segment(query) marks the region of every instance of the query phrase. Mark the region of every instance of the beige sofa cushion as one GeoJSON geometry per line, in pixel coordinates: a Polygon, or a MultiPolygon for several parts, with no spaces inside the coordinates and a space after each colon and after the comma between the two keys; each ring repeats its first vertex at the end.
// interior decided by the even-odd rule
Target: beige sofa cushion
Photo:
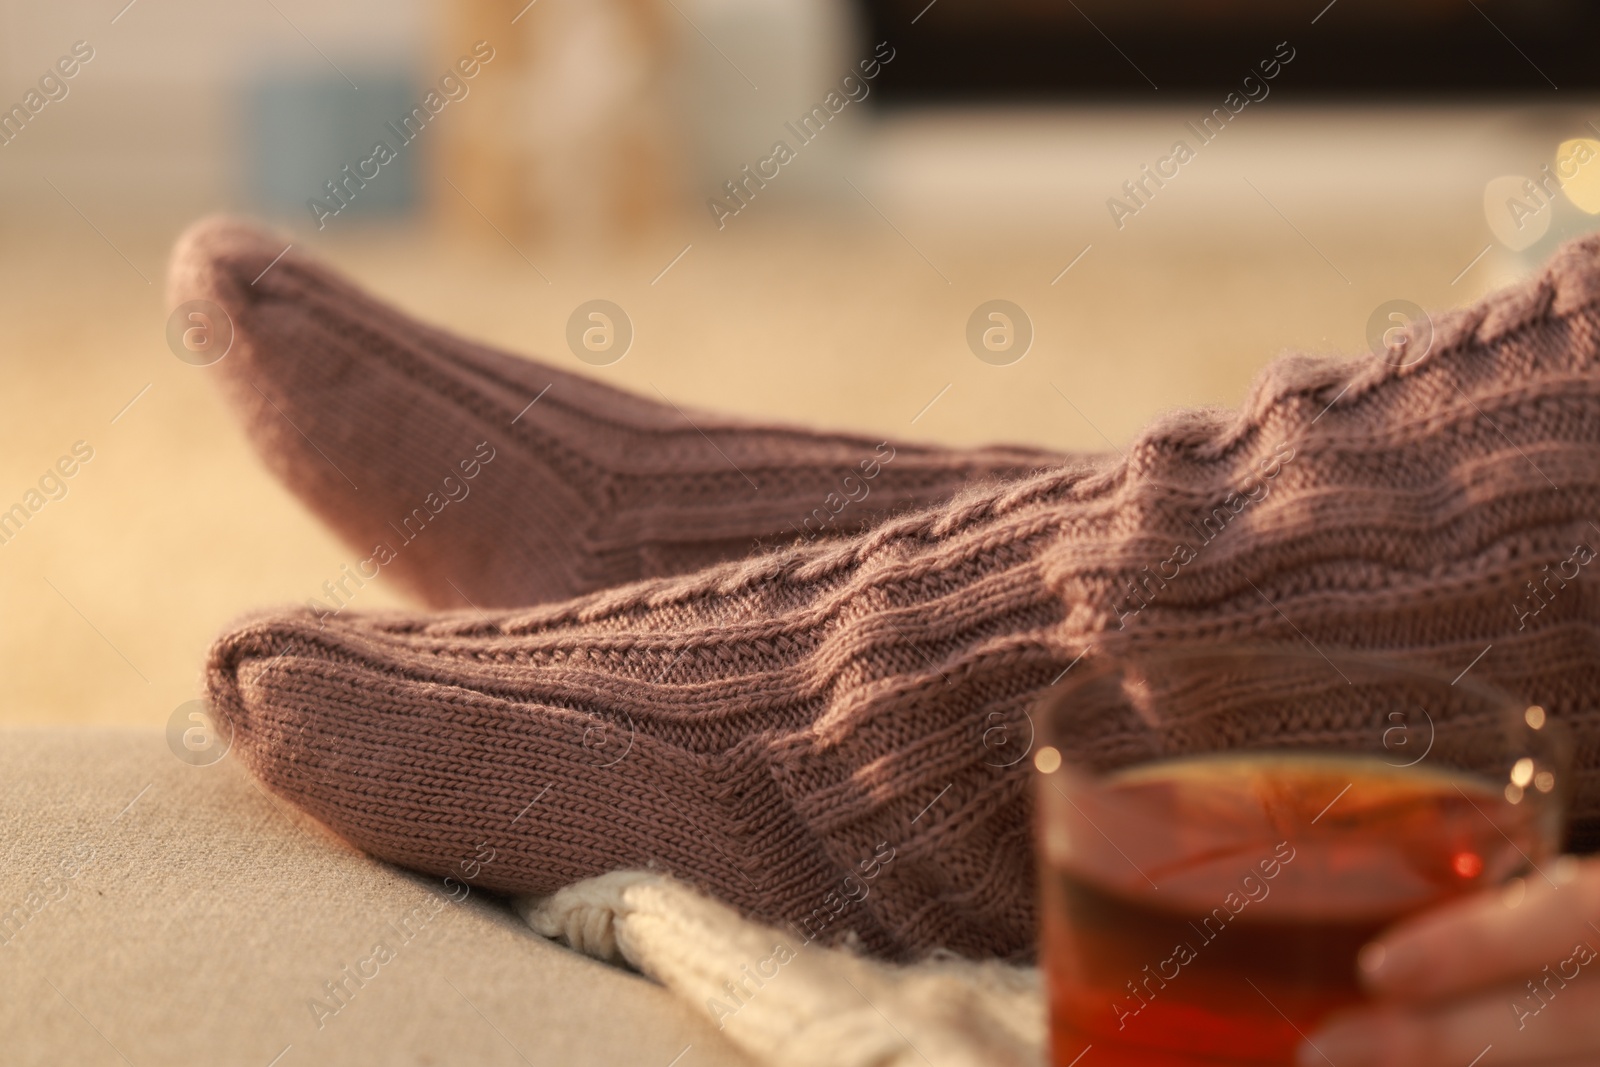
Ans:
{"type": "Polygon", "coordinates": [[[631,1064],[712,1067],[748,1062],[700,1015],[642,977],[587,959],[534,935],[507,908],[475,891],[459,904],[443,884],[373,862],[258,788],[230,758],[202,768],[180,762],[156,731],[14,730],[0,733],[0,1060],[8,1064],[190,1064],[295,1067],[312,1064],[371,1065],[631,1064]]]}

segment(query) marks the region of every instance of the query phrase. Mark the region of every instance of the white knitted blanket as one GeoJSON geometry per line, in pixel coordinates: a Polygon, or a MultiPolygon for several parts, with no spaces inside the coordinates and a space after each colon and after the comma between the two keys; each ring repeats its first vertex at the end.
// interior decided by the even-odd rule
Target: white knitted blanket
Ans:
{"type": "Polygon", "coordinates": [[[733,911],[663,874],[624,870],[579,882],[548,897],[521,898],[516,908],[534,930],[595,958],[628,964],[672,990],[762,1064],[791,1067],[1037,1067],[1045,1061],[1046,1024],[1038,969],[945,956],[899,966],[808,943],[796,935],[744,920],[733,911]]]}

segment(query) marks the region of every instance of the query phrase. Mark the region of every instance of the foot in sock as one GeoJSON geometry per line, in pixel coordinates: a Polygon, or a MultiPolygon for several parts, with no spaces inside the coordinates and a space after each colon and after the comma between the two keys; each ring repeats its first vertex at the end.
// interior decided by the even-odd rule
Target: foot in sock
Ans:
{"type": "Polygon", "coordinates": [[[478,345],[416,322],[258,229],[230,220],[207,220],[189,229],[174,252],[168,289],[173,302],[207,298],[227,311],[235,330],[232,348],[214,369],[268,467],[350,544],[433,607],[512,606],[558,600],[640,578],[682,573],[749,553],[755,545],[855,533],[879,515],[945,499],[970,480],[1058,465],[1060,454],[1025,448],[950,450],[733,420],[622,392],[584,376],[478,345]]]}
{"type": "MultiPolygon", "coordinates": [[[[687,879],[764,922],[794,921],[827,940],[851,930],[876,954],[908,957],[941,946],[972,955],[1027,957],[1035,938],[1028,761],[1009,767],[985,741],[997,721],[1022,738],[1029,703],[1078,659],[1182,641],[1277,641],[1382,650],[1501,683],[1567,722],[1579,757],[1572,810],[1582,843],[1600,827],[1599,598],[1578,587],[1528,606],[1528,583],[1600,532],[1600,237],[1568,245],[1537,278],[1468,309],[1435,318],[1433,351],[1409,366],[1285,357],[1262,374],[1239,414],[1176,413],[1149,428],[1115,469],[1060,469],[965,491],[947,503],[889,519],[860,537],[797,544],[749,559],[516,612],[316,619],[307,611],[260,617],[218,641],[207,668],[211,701],[234,720],[237,752],[265,783],[374,855],[441,876],[493,850],[475,880],[492,889],[537,894],[606,870],[651,865],[687,879]]],[[[1358,744],[1374,727],[1285,709],[1283,730],[1358,744]]],[[[1079,744],[1090,759],[1128,758],[1117,723],[1083,722],[1079,744]]]]}

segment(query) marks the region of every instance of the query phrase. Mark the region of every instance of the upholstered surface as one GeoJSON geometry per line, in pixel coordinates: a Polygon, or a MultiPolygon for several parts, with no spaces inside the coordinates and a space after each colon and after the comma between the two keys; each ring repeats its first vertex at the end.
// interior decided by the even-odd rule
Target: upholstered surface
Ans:
{"type": "Polygon", "coordinates": [[[642,977],[586,959],[533,934],[499,901],[375,863],[262,791],[228,758],[201,768],[179,761],[157,730],[41,730],[0,731],[0,1061],[14,1065],[189,1064],[297,1067],[301,1065],[612,1064],[705,1067],[746,1062],[703,1017],[642,977]]]}

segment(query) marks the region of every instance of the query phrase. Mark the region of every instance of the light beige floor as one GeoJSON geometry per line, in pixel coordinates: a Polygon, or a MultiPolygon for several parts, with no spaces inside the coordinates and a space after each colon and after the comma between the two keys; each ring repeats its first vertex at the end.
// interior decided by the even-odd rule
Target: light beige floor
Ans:
{"type": "MultiPolygon", "coordinates": [[[[1293,203],[1294,223],[1258,199],[1218,201],[1196,183],[1193,196],[1175,189],[1120,234],[1096,214],[1008,213],[991,227],[942,220],[937,200],[873,192],[875,208],[775,206],[717,232],[698,215],[618,251],[508,246],[492,234],[346,230],[308,243],[376,291],[427,319],[583,370],[563,345],[564,322],[579,301],[605,296],[629,310],[638,336],[622,362],[589,372],[627,388],[778,419],[962,444],[1005,439],[1100,451],[1124,444],[1153,413],[1177,405],[1237,403],[1257,369],[1282,348],[1360,351],[1368,315],[1381,301],[1402,296],[1434,308],[1466,301],[1521,268],[1498,250],[1451,283],[1489,240],[1482,218],[1481,179],[1469,174],[1458,186],[1417,196],[1385,214],[1347,205],[1293,203]],[[1032,352],[1009,368],[980,363],[963,342],[966,319],[977,303],[1000,296],[1024,306],[1037,328],[1032,352]],[[1058,274],[1087,243],[1095,246],[1069,272],[1058,274]],[[652,283],[686,243],[691,250],[652,283]]],[[[208,371],[178,362],[164,346],[163,260],[178,220],[92,227],[64,207],[0,234],[0,510],[10,504],[79,439],[91,443],[95,456],[10,544],[0,545],[1,722],[158,724],[197,693],[197,673],[210,637],[234,615],[258,605],[305,600],[351,556],[262,471],[207,383],[208,371]]],[[[379,582],[362,593],[367,608],[402,603],[379,582]]]]}

